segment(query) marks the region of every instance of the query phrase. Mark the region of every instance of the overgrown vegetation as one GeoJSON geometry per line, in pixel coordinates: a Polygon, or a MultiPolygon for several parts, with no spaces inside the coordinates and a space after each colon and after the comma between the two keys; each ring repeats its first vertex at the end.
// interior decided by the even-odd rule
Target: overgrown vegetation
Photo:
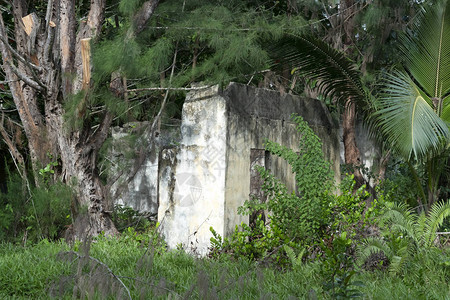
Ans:
{"type": "MultiPolygon", "coordinates": [[[[448,153],[450,109],[450,1],[339,1],[331,5],[314,1],[193,1],[166,0],[160,3],[144,30],[135,30],[134,22],[144,1],[109,0],[92,45],[92,83],[82,91],[68,89],[76,75],[59,68],[61,57],[75,64],[77,50],[60,52],[57,39],[48,58],[42,46],[49,44],[41,37],[52,39],[52,23],[21,45],[27,38],[15,26],[25,12],[35,12],[43,25],[47,8],[44,0],[29,9],[8,3],[0,4],[0,44],[3,66],[0,76],[2,154],[7,146],[12,158],[5,165],[17,167],[17,173],[8,174],[7,184],[0,182],[0,299],[291,299],[450,299],[450,218],[448,153]],[[317,97],[337,111],[357,105],[383,145],[383,154],[391,159],[385,178],[374,191],[363,186],[365,174],[377,182],[379,176],[349,160],[353,175],[345,175],[339,187],[335,186],[329,162],[324,159],[320,140],[300,117],[293,117],[302,136],[298,152],[269,141],[265,145],[267,151],[286,160],[295,174],[296,191],[292,192],[268,170],[258,167],[266,200],[251,198],[238,211],[245,216],[268,210],[268,216],[258,215],[250,225],[243,223],[229,237],[222,237],[213,229],[209,256],[196,259],[181,250],[169,250],[159,234],[159,225],[129,207],[116,206],[102,216],[112,220],[121,235],[107,237],[103,234],[91,239],[66,243],[62,238],[73,222],[77,210],[88,212],[90,208],[77,202],[87,185],[79,185],[73,192],[68,177],[83,174],[94,179],[104,178],[108,173],[107,143],[100,149],[110,125],[123,126],[126,121],[153,121],[140,128],[133,122],[128,125],[127,155],[144,157],[165,119],[179,116],[185,93],[192,83],[225,84],[232,80],[317,97]],[[375,80],[374,71],[395,70],[384,76],[381,86],[367,85],[375,80]],[[51,139],[67,132],[63,143],[51,139]],[[398,35],[392,28],[407,29],[405,34],[398,35]],[[75,165],[83,167],[74,173],[69,172],[75,165]],[[50,155],[50,148],[63,152],[50,155]],[[58,89],[61,97],[52,99],[58,89]]],[[[66,31],[73,32],[87,24],[90,1],[79,1],[74,5],[60,1],[57,11],[76,6],[76,19],[66,31]]],[[[100,192],[102,187],[96,183],[88,192],[100,192]]],[[[92,202],[106,204],[104,194],[92,202]]],[[[110,173],[132,167],[117,165],[110,173]]]]}
{"type": "Polygon", "coordinates": [[[297,264],[294,268],[282,271],[262,266],[244,258],[232,259],[225,257],[216,260],[206,259],[196,259],[181,251],[160,251],[125,234],[120,238],[100,238],[87,245],[77,244],[71,249],[65,243],[53,243],[45,240],[28,248],[6,244],[0,245],[0,298],[5,299],[50,299],[105,299],[109,297],[117,299],[128,299],[128,291],[132,299],[166,299],[170,298],[201,299],[256,299],[265,298],[288,299],[336,299],[340,295],[344,299],[352,294],[355,289],[367,299],[446,299],[448,295],[448,276],[436,265],[427,263],[428,267],[423,269],[421,274],[406,273],[402,278],[387,272],[356,272],[351,277],[352,286],[341,284],[337,279],[334,294],[324,283],[330,282],[327,272],[318,261],[297,264]],[[364,285],[354,285],[359,282],[364,285]]]}
{"type": "MultiPolygon", "coordinates": [[[[392,194],[382,195],[368,208],[365,203],[368,194],[363,187],[355,191],[353,176],[347,176],[341,185],[339,194],[333,193],[332,174],[322,154],[320,141],[300,117],[294,117],[302,134],[299,154],[271,142],[266,143],[268,151],[287,159],[298,173],[297,181],[308,185],[308,190],[300,190],[299,194],[288,193],[286,187],[264,169],[259,169],[264,181],[263,189],[269,196],[266,203],[260,204],[255,198],[247,202],[240,212],[248,214],[254,210],[267,209],[271,212],[266,223],[260,216],[253,227],[243,224],[230,237],[222,238],[212,228],[211,251],[208,257],[199,260],[181,250],[168,250],[158,231],[158,224],[152,225],[131,208],[117,207],[113,218],[118,228],[124,228],[120,237],[99,237],[82,243],[76,242],[70,246],[63,242],[44,239],[32,245],[0,244],[0,298],[69,299],[141,298],[148,299],[186,298],[193,299],[249,299],[270,298],[285,299],[291,297],[302,299],[396,298],[445,299],[450,293],[447,283],[450,278],[449,248],[439,242],[436,233],[450,212],[449,203],[436,204],[428,214],[417,215],[392,194]],[[309,215],[299,221],[297,215],[303,212],[309,215]]],[[[43,188],[39,192],[57,199],[55,190],[43,188]]],[[[41,237],[54,238],[47,227],[46,235],[42,234],[45,223],[41,217],[41,237]]],[[[12,184],[7,195],[15,190],[12,184]]]]}
{"type": "Polygon", "coordinates": [[[17,174],[11,174],[7,183],[7,193],[0,193],[0,239],[5,242],[21,242],[26,245],[27,242],[34,243],[44,238],[54,240],[64,237],[64,232],[72,222],[71,215],[71,204],[73,193],[71,188],[59,182],[49,185],[45,183],[40,187],[27,186],[17,174]]]}

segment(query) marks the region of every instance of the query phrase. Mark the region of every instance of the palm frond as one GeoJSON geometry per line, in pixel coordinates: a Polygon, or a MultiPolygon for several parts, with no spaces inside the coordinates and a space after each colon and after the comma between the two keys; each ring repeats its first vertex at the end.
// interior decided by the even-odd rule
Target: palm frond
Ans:
{"type": "Polygon", "coordinates": [[[401,249],[400,248],[399,255],[394,255],[390,261],[389,272],[392,274],[399,274],[404,268],[409,259],[409,252],[407,247],[405,247],[401,249]]]}
{"type": "Polygon", "coordinates": [[[420,240],[420,236],[417,235],[416,227],[418,219],[418,217],[409,206],[405,203],[392,203],[388,204],[388,208],[385,212],[381,217],[381,223],[385,228],[389,228],[389,231],[392,232],[400,233],[410,240],[413,241],[415,246],[419,246],[420,240]]]}
{"type": "Polygon", "coordinates": [[[384,82],[384,93],[377,101],[378,110],[373,115],[382,133],[395,150],[407,159],[414,158],[423,158],[432,151],[437,151],[450,136],[448,127],[444,121],[437,115],[430,105],[431,101],[409,77],[405,72],[397,71],[391,74],[386,74],[384,82]]]}
{"type": "Polygon", "coordinates": [[[440,116],[442,120],[443,120],[448,124],[446,125],[450,127],[450,95],[446,97],[442,100],[443,102],[443,108],[440,116]]]}
{"type": "Polygon", "coordinates": [[[382,239],[378,237],[371,237],[364,240],[358,248],[358,263],[361,264],[365,263],[373,254],[382,253],[390,260],[394,257],[394,253],[387,243],[382,239]]]}
{"type": "Polygon", "coordinates": [[[427,220],[428,220],[426,215],[425,213],[421,213],[417,218],[417,221],[415,225],[414,223],[414,228],[415,234],[418,238],[419,241],[420,239],[420,246],[424,246],[424,238],[426,235],[427,227],[426,229],[427,220]]]}
{"type": "Polygon", "coordinates": [[[434,204],[431,208],[427,217],[426,224],[425,240],[424,241],[426,247],[430,247],[436,238],[436,233],[438,229],[443,223],[445,219],[450,216],[450,202],[448,199],[446,202],[442,201],[434,204]]]}
{"type": "Polygon", "coordinates": [[[311,36],[306,35],[302,36],[290,35],[286,35],[270,48],[269,52],[273,60],[273,66],[288,66],[294,72],[299,72],[300,75],[311,81],[317,81],[319,90],[324,96],[334,98],[344,103],[348,98],[359,103],[359,108],[364,108],[368,103],[366,99],[368,95],[361,82],[361,75],[354,63],[343,54],[324,42],[311,36]]]}
{"type": "Polygon", "coordinates": [[[450,92],[450,1],[443,1],[427,7],[414,25],[413,30],[402,38],[402,50],[404,54],[407,69],[427,94],[430,97],[442,98],[450,92]]]}

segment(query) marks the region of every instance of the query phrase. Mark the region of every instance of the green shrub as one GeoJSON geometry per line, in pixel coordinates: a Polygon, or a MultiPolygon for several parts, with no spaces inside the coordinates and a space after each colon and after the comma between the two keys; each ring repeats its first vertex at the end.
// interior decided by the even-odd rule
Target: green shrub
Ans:
{"type": "Polygon", "coordinates": [[[346,175],[340,186],[341,194],[334,194],[333,174],[328,163],[324,157],[320,140],[308,126],[302,118],[297,116],[294,120],[301,135],[299,146],[299,153],[272,142],[266,142],[266,150],[285,159],[292,167],[296,179],[298,194],[288,192],[287,187],[268,171],[261,167],[256,167],[263,181],[262,189],[267,199],[264,203],[257,199],[251,199],[238,209],[239,214],[248,215],[255,211],[269,210],[268,223],[258,219],[255,226],[241,225],[230,237],[223,239],[212,230],[213,236],[212,240],[211,256],[216,257],[221,253],[232,253],[235,257],[240,256],[256,260],[267,259],[268,253],[272,256],[271,261],[283,265],[289,264],[290,258],[284,247],[286,245],[293,249],[295,255],[302,253],[302,257],[313,258],[322,252],[325,260],[332,253],[328,251],[333,248],[334,239],[345,233],[354,238],[357,232],[362,232],[365,225],[369,224],[372,217],[379,212],[376,200],[364,215],[366,207],[365,201],[369,196],[364,186],[354,191],[355,182],[352,176],[346,175]],[[330,249],[325,249],[328,245],[330,249]]]}
{"type": "Polygon", "coordinates": [[[290,240],[307,244],[317,243],[325,227],[329,224],[330,218],[329,205],[333,197],[332,193],[334,189],[333,174],[330,167],[330,163],[325,160],[322,150],[322,145],[319,139],[303,119],[299,116],[293,116],[294,121],[301,136],[298,154],[293,150],[270,141],[266,141],[265,146],[267,151],[286,160],[292,167],[295,177],[298,194],[288,192],[287,187],[268,171],[261,167],[256,167],[263,181],[262,189],[268,200],[261,204],[259,199],[253,199],[246,201],[243,207],[238,210],[242,214],[249,214],[256,210],[265,209],[270,210],[270,227],[279,230],[290,240]]]}
{"type": "Polygon", "coordinates": [[[321,264],[321,271],[322,275],[325,280],[324,285],[324,290],[334,299],[342,299],[357,298],[362,296],[362,294],[357,287],[363,286],[362,282],[353,280],[356,274],[354,267],[354,262],[352,254],[352,247],[353,241],[347,237],[347,232],[343,232],[331,241],[331,245],[323,245],[323,260],[321,264]]]}
{"type": "Polygon", "coordinates": [[[50,185],[37,188],[31,186],[29,191],[20,177],[16,174],[12,174],[9,178],[6,194],[0,194],[0,236],[3,240],[15,242],[21,241],[35,242],[42,238],[55,239],[61,237],[67,225],[71,224],[70,207],[73,196],[72,189],[68,186],[59,182],[50,185]]]}
{"type": "Polygon", "coordinates": [[[148,218],[144,214],[137,211],[130,207],[125,206],[118,204],[114,206],[114,210],[112,215],[112,219],[117,229],[121,232],[128,230],[129,227],[131,227],[138,232],[144,232],[152,225],[148,218]]]}
{"type": "MultiPolygon", "coordinates": [[[[425,262],[433,262],[423,258],[429,258],[429,253],[448,255],[448,250],[438,250],[437,237],[436,233],[447,217],[450,216],[450,201],[435,203],[427,214],[424,212],[417,214],[404,203],[385,202],[385,211],[380,218],[381,237],[374,237],[366,239],[359,248],[359,259],[361,264],[370,259],[374,254],[381,253],[388,259],[390,272],[394,274],[404,275],[409,272],[417,273],[413,266],[423,266],[425,262]]],[[[442,263],[442,267],[447,268],[446,263],[442,263]]],[[[433,263],[435,268],[440,265],[433,263]]]]}
{"type": "Polygon", "coordinates": [[[255,226],[251,227],[243,222],[240,227],[236,226],[234,233],[229,237],[223,239],[211,226],[210,230],[212,234],[209,257],[214,258],[218,258],[223,254],[231,255],[235,258],[244,258],[252,260],[264,261],[265,264],[271,263],[280,266],[287,266],[290,262],[283,247],[285,245],[291,247],[298,252],[298,245],[291,240],[278,228],[274,226],[267,226],[259,215],[255,221],[255,226]]]}

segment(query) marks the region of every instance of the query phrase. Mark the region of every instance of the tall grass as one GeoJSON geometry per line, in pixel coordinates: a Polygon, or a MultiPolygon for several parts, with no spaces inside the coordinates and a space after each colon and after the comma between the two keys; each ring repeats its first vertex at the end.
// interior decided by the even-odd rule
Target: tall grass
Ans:
{"type": "MultiPolygon", "coordinates": [[[[16,246],[11,244],[0,244],[0,299],[130,299],[183,299],[332,299],[322,288],[327,279],[320,277],[320,262],[303,264],[293,269],[280,270],[275,268],[262,266],[255,262],[223,256],[216,259],[197,259],[180,251],[163,251],[153,244],[148,247],[147,242],[125,234],[120,238],[99,238],[91,243],[77,244],[71,247],[62,242],[49,242],[45,240],[29,247],[16,246]]],[[[385,272],[360,271],[355,278],[365,283],[361,290],[365,299],[450,299],[448,267],[446,271],[436,272],[432,265],[425,262],[419,273],[398,277],[385,272]]]]}

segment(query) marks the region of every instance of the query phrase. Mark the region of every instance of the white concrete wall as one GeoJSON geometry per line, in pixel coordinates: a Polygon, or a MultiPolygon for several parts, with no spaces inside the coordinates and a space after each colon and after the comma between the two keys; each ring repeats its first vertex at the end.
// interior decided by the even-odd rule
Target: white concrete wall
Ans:
{"type": "MultiPolygon", "coordinates": [[[[217,87],[189,94],[183,107],[181,131],[181,142],[176,152],[165,151],[160,155],[159,176],[159,201],[158,220],[161,225],[161,230],[170,248],[175,248],[179,245],[190,252],[202,255],[206,254],[210,245],[210,226],[222,236],[227,236],[234,231],[235,226],[248,221],[248,216],[237,215],[237,209],[250,197],[250,149],[264,149],[265,138],[271,140],[297,151],[300,137],[295,124],[289,120],[292,113],[297,113],[304,116],[318,136],[323,140],[325,156],[333,162],[333,167],[337,179],[339,179],[339,150],[338,131],[323,103],[316,100],[287,96],[283,100],[277,92],[251,88],[241,85],[232,85],[226,90],[220,93],[217,87]]],[[[295,188],[295,176],[287,162],[277,157],[272,157],[269,167],[278,178],[285,183],[292,192],[295,188]]]]}
{"type": "Polygon", "coordinates": [[[175,179],[173,190],[164,191],[164,187],[160,185],[160,198],[158,220],[161,225],[161,231],[164,236],[169,247],[174,248],[181,244],[188,251],[201,255],[206,255],[210,242],[211,235],[209,227],[213,227],[219,234],[223,235],[224,229],[225,183],[225,168],[227,124],[226,103],[222,97],[217,96],[217,87],[213,92],[216,96],[203,99],[203,94],[197,92],[195,98],[187,98],[183,108],[183,113],[181,129],[182,138],[176,159],[176,168],[173,172],[175,179]]]}

